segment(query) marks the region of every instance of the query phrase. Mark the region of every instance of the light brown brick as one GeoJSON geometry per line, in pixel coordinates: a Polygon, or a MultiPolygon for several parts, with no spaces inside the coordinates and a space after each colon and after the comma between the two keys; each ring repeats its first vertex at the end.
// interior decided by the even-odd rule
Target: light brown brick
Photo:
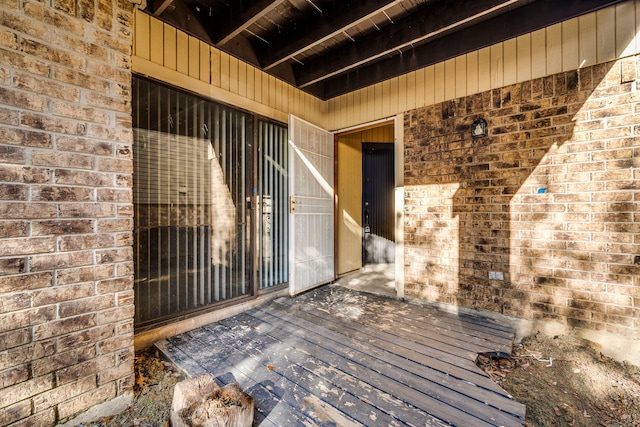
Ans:
{"type": "Polygon", "coordinates": [[[3,296],[3,298],[0,302],[0,313],[4,313],[21,310],[28,309],[31,305],[31,301],[30,294],[26,293],[11,293],[3,296]]]}
{"type": "Polygon", "coordinates": [[[98,296],[81,299],[76,299],[72,301],[63,302],[59,304],[59,315],[61,318],[66,317],[76,316],[88,313],[99,312],[103,310],[109,309],[115,306],[115,303],[113,295],[100,295],[98,296]]]}
{"type": "MultiPolygon", "coordinates": [[[[5,408],[0,408],[0,425],[8,425],[16,421],[27,418],[31,415],[31,404],[30,400],[25,400],[9,406],[5,408]]],[[[32,426],[39,424],[30,424],[32,426]]],[[[53,418],[51,421],[53,422],[53,418]]]]}
{"type": "Polygon", "coordinates": [[[21,117],[21,125],[24,126],[36,129],[52,132],[62,133],[74,135],[83,135],[87,126],[83,123],[77,121],[54,117],[48,115],[33,113],[28,113],[24,112],[21,117]]]}
{"type": "Polygon", "coordinates": [[[36,151],[34,150],[31,155],[31,163],[35,166],[49,166],[65,168],[70,166],[79,169],[93,169],[94,161],[93,156],[71,153],[61,153],[54,151],[36,151]]]}
{"type": "Polygon", "coordinates": [[[90,203],[78,203],[70,202],[68,203],[61,203],[59,206],[59,216],[66,218],[96,218],[113,217],[115,214],[115,206],[111,204],[94,202],[90,203]]]}
{"type": "Polygon", "coordinates": [[[26,381],[4,389],[3,392],[2,406],[8,406],[53,389],[54,388],[53,377],[49,374],[48,376],[36,378],[26,381]]]}
{"type": "Polygon", "coordinates": [[[84,329],[92,327],[96,325],[96,321],[95,314],[86,314],[84,315],[47,322],[46,324],[39,324],[34,327],[34,338],[38,340],[48,339],[49,338],[64,335],[84,329]]]}
{"type": "Polygon", "coordinates": [[[54,67],[54,78],[59,81],[65,83],[78,87],[102,93],[107,94],[109,89],[109,82],[105,80],[95,77],[87,73],[82,72],[83,68],[78,68],[72,69],[65,67],[54,67]]]}
{"type": "Polygon", "coordinates": [[[33,303],[36,306],[41,306],[57,304],[62,302],[85,298],[94,295],[94,285],[91,283],[85,283],[81,284],[51,287],[46,289],[37,291],[32,293],[33,303]]]}
{"type": "Polygon", "coordinates": [[[18,421],[11,425],[11,427],[23,427],[44,426],[48,426],[56,424],[56,412],[52,409],[48,409],[41,412],[35,414],[27,418],[22,419],[18,421]]]}
{"type": "Polygon", "coordinates": [[[2,245],[0,247],[0,256],[33,255],[31,254],[53,253],[56,249],[56,243],[54,238],[48,237],[42,238],[34,237],[32,238],[28,238],[6,239],[2,241],[2,245]]]}
{"type": "Polygon", "coordinates": [[[124,306],[101,311],[97,313],[97,323],[100,325],[124,321],[127,319],[132,318],[134,314],[134,305],[124,306]]]}
{"type": "Polygon", "coordinates": [[[32,272],[52,270],[89,265],[93,264],[93,254],[89,251],[79,251],[81,252],[63,253],[59,253],[44,255],[34,255],[30,257],[30,266],[32,272]]]}
{"type": "Polygon", "coordinates": [[[5,163],[24,164],[26,159],[26,150],[22,147],[0,145],[0,162],[5,163]]]}
{"type": "Polygon", "coordinates": [[[4,357],[0,357],[0,369],[5,369],[17,366],[21,366],[44,357],[50,356],[55,353],[55,342],[51,340],[47,341],[35,342],[31,344],[13,349],[10,349],[8,352],[4,353],[4,357]]]}
{"type": "Polygon", "coordinates": [[[92,266],[76,267],[58,271],[57,274],[57,283],[61,285],[84,282],[102,280],[113,277],[114,273],[114,268],[110,265],[98,265],[96,266],[92,266]]]}
{"type": "Polygon", "coordinates": [[[97,197],[98,201],[104,202],[127,203],[132,203],[133,199],[133,195],[131,189],[98,189],[97,193],[97,197]]]}
{"type": "Polygon", "coordinates": [[[17,184],[4,184],[0,189],[0,200],[23,201],[28,200],[29,188],[27,185],[17,184]]]}
{"type": "MultiPolygon", "coordinates": [[[[128,157],[126,158],[100,158],[97,167],[98,170],[106,172],[128,173],[129,174],[133,173],[133,161],[128,157]]],[[[121,150],[118,150],[118,156],[122,155],[120,154],[121,150]]]]}
{"type": "Polygon", "coordinates": [[[0,372],[0,388],[10,387],[17,384],[29,380],[29,368],[25,365],[23,365],[1,371],[0,372]]]}
{"type": "Polygon", "coordinates": [[[135,375],[132,374],[124,378],[119,379],[117,382],[118,390],[118,394],[120,395],[129,394],[132,392],[135,381],[135,375]]]}
{"type": "Polygon", "coordinates": [[[100,234],[92,234],[88,235],[84,235],[64,236],[59,238],[59,247],[61,251],[74,251],[88,249],[95,249],[115,246],[114,245],[114,240],[113,236],[100,234]]]}
{"type": "Polygon", "coordinates": [[[80,101],[80,89],[71,87],[67,85],[62,85],[50,79],[37,78],[29,74],[15,73],[13,80],[14,87],[21,89],[44,95],[48,97],[63,99],[69,101],[80,101]]]}
{"type": "Polygon", "coordinates": [[[5,182],[36,183],[43,183],[51,181],[51,170],[47,168],[30,167],[18,165],[0,164],[0,180],[5,182]]]}
{"type": "Polygon", "coordinates": [[[0,97],[6,105],[22,109],[43,112],[48,108],[48,99],[45,97],[34,93],[18,91],[0,87],[0,97]]]}
{"type": "Polygon", "coordinates": [[[122,364],[118,366],[112,366],[101,370],[99,376],[99,382],[102,384],[107,384],[115,381],[119,379],[129,377],[132,373],[132,366],[126,364],[122,364]]]}
{"type": "MultiPolygon", "coordinates": [[[[33,400],[34,409],[36,412],[41,411],[72,398],[77,395],[96,389],[95,377],[85,377],[79,380],[57,387],[35,396],[33,400]]],[[[45,376],[50,378],[52,374],[45,376]]]]}
{"type": "Polygon", "coordinates": [[[20,274],[26,272],[27,268],[27,257],[16,257],[14,258],[10,258],[0,259],[0,275],[9,275],[20,274]]]}
{"type": "Polygon", "coordinates": [[[51,140],[50,135],[39,132],[28,131],[6,127],[0,127],[0,143],[4,144],[8,144],[26,146],[47,148],[51,148],[51,140]]]}
{"type": "MultiPolygon", "coordinates": [[[[98,72],[96,65],[99,64],[98,68],[103,67],[119,69],[106,64],[111,63],[109,55],[110,54],[109,49],[94,42],[89,42],[87,36],[76,37],[63,35],[62,37],[64,41],[70,45],[74,45],[74,51],[92,59],[88,63],[87,73],[97,76],[105,78],[110,80],[109,75],[103,75],[98,72]]],[[[116,74],[114,71],[112,75],[116,74]]]]}
{"type": "MultiPolygon", "coordinates": [[[[0,29],[0,45],[8,48],[16,50],[19,48],[20,44],[17,34],[12,31],[8,31],[4,29],[0,29]]],[[[9,83],[6,80],[4,84],[9,83]]]]}
{"type": "Polygon", "coordinates": [[[126,335],[133,336],[134,330],[134,325],[133,320],[126,320],[128,321],[121,322],[117,324],[116,330],[116,334],[119,335],[126,335]]]}
{"type": "Polygon", "coordinates": [[[100,232],[121,232],[133,230],[133,219],[116,219],[112,220],[108,219],[98,220],[97,230],[100,232]]]}
{"type": "Polygon", "coordinates": [[[131,109],[131,104],[130,100],[122,98],[115,98],[109,95],[92,92],[90,92],[85,95],[87,104],[92,107],[102,108],[108,110],[127,114],[129,123],[131,119],[130,113],[131,109]]]}
{"type": "Polygon", "coordinates": [[[65,135],[65,136],[56,136],[56,149],[63,151],[67,151],[80,152],[98,155],[113,155],[114,151],[114,145],[112,142],[100,141],[78,137],[70,137],[65,135]]]}
{"type": "Polygon", "coordinates": [[[64,351],[72,349],[82,345],[90,346],[95,343],[100,343],[112,339],[114,336],[114,325],[104,325],[101,326],[85,330],[62,337],[58,341],[58,351],[64,351]]]}
{"type": "Polygon", "coordinates": [[[33,274],[17,276],[8,276],[0,277],[0,293],[7,293],[17,291],[41,289],[52,285],[53,277],[51,273],[41,273],[37,274],[33,274]]]}
{"type": "MultiPolygon", "coordinates": [[[[0,104],[0,181],[5,183],[0,192],[0,240],[0,291],[5,297],[0,304],[0,329],[3,345],[0,355],[1,387],[14,382],[24,383],[30,390],[21,395],[14,386],[0,391],[2,397],[7,390],[17,402],[0,405],[0,425],[16,421],[12,426],[51,425],[62,420],[60,407],[67,417],[105,396],[111,397],[132,383],[132,371],[113,371],[114,355],[99,357],[94,353],[85,361],[69,359],[61,349],[85,345],[95,351],[96,343],[112,337],[116,327],[132,335],[132,314],[117,321],[94,327],[93,310],[110,309],[117,303],[114,291],[97,297],[92,294],[99,281],[117,278],[119,269],[132,276],[130,230],[116,232],[95,232],[96,218],[131,218],[131,155],[119,156],[115,146],[131,146],[131,30],[133,7],[125,3],[59,0],[48,2],[23,2],[1,0],[0,21],[0,104]],[[108,384],[97,393],[95,381],[99,370],[110,371],[108,384]],[[30,388],[31,374],[40,385],[46,381],[59,386],[49,391],[30,388]],[[105,173],[95,170],[99,156],[111,156],[101,163],[105,173]],[[94,265],[95,251],[102,249],[97,258],[106,265],[94,265]],[[38,378],[47,362],[50,373],[38,378]],[[85,311],[88,316],[71,316],[85,311]],[[72,317],[57,320],[59,314],[72,317]]],[[[128,306],[129,298],[125,292],[120,301],[128,306]]]]}
{"type": "MultiPolygon", "coordinates": [[[[465,141],[455,134],[456,120],[465,121],[464,112],[456,110],[456,118],[441,124],[442,111],[451,111],[456,101],[410,112],[405,115],[405,183],[433,187],[461,181],[460,171],[464,171],[464,183],[457,192],[453,210],[459,218],[457,251],[446,251],[446,243],[437,232],[444,223],[438,216],[447,211],[445,200],[405,186],[405,256],[409,265],[417,265],[437,259],[442,268],[429,268],[424,278],[406,268],[405,291],[436,300],[448,300],[445,282],[441,280],[448,262],[458,266],[458,303],[478,305],[478,301],[496,298],[485,270],[502,265],[503,270],[518,271],[518,275],[508,275],[505,285],[511,280],[521,287],[533,277],[545,274],[554,280],[554,285],[548,287],[558,298],[520,308],[520,302],[510,301],[517,294],[505,291],[497,294],[502,309],[544,318],[569,318],[583,327],[602,328],[606,320],[591,321],[589,309],[566,308],[565,299],[577,296],[589,299],[591,290],[603,289],[612,283],[631,283],[634,270],[626,265],[624,253],[635,253],[636,249],[625,247],[618,256],[604,246],[620,238],[621,244],[629,244],[627,236],[639,232],[628,213],[638,210],[627,195],[638,187],[633,180],[635,163],[624,149],[637,147],[637,140],[628,136],[633,123],[635,93],[631,85],[621,85],[611,77],[594,93],[599,99],[590,98],[590,88],[599,83],[607,71],[602,67],[595,73],[588,69],[533,81],[526,90],[524,84],[487,93],[494,99],[490,127],[508,126],[518,122],[522,132],[504,127],[499,141],[488,139],[476,141],[476,151],[468,154],[470,160],[464,160],[465,141]],[[465,162],[481,165],[487,160],[481,150],[485,141],[498,156],[487,168],[465,166],[465,162]],[[589,281],[594,271],[602,271],[612,267],[617,271],[595,283],[589,281]],[[505,205],[510,213],[500,226],[493,223],[491,215],[501,215],[505,205]],[[506,237],[488,236],[488,231],[498,229],[510,231],[506,237]],[[527,178],[528,186],[510,180],[519,176],[527,178]],[[418,257],[410,245],[425,254],[434,253],[433,257],[418,257]],[[531,99],[525,101],[522,90],[531,91],[531,99]],[[426,197],[433,205],[426,208],[420,204],[426,197]],[[538,188],[547,188],[547,195],[537,195],[538,188]],[[606,129],[607,125],[629,128],[624,130],[606,129]],[[430,131],[431,127],[440,129],[441,136],[430,131]],[[419,122],[429,122],[430,126],[418,126],[419,122]],[[427,235],[431,245],[423,242],[427,235]],[[443,162],[454,162],[454,167],[443,162]]],[[[490,302],[484,308],[496,309],[496,303],[490,302]]]]}
{"type": "Polygon", "coordinates": [[[121,292],[116,295],[116,306],[133,305],[134,303],[134,294],[133,290],[129,290],[131,291],[121,292]]]}
{"type": "MultiPolygon", "coordinates": [[[[4,108],[0,107],[0,123],[5,124],[11,126],[19,126],[19,112],[17,109],[9,108],[4,108]]],[[[0,68],[0,81],[2,80],[3,72],[0,68]]],[[[4,73],[7,73],[7,79],[8,77],[8,71],[4,71],[4,73]]]]}
{"type": "Polygon", "coordinates": [[[102,372],[113,368],[114,362],[114,357],[110,355],[108,356],[104,356],[93,358],[85,362],[74,365],[67,368],[61,369],[56,372],[56,376],[58,384],[63,385],[80,379],[81,378],[93,375],[98,372],[100,377],[102,372]]]}
{"type": "Polygon", "coordinates": [[[21,329],[15,330],[0,334],[0,351],[5,351],[5,350],[20,346],[25,345],[31,342],[31,336],[30,329],[25,328],[21,329]]]}
{"type": "Polygon", "coordinates": [[[116,175],[116,186],[120,187],[131,188],[133,183],[133,179],[132,174],[120,174],[116,175]]]}
{"type": "Polygon", "coordinates": [[[53,3],[53,7],[58,10],[66,13],[74,17],[76,8],[74,7],[76,6],[75,1],[67,0],[54,0],[53,3]]]}
{"type": "MultiPolygon", "coordinates": [[[[87,22],[92,23],[95,15],[95,1],[89,0],[78,0],[77,5],[77,14],[79,18],[87,22]]],[[[102,36],[108,39],[107,36],[102,36]]]]}
{"type": "Polygon", "coordinates": [[[117,262],[121,262],[133,259],[132,247],[122,247],[124,248],[110,249],[104,249],[96,251],[95,260],[96,258],[96,263],[101,264],[117,262]]]}
{"type": "Polygon", "coordinates": [[[113,338],[107,339],[99,343],[98,344],[98,354],[107,354],[117,352],[122,363],[128,362],[133,363],[132,345],[134,337],[132,333],[115,336],[113,338]]]}
{"type": "Polygon", "coordinates": [[[105,30],[109,31],[112,30],[113,24],[113,19],[114,5],[112,0],[98,0],[97,15],[96,17],[98,25],[105,30]]]}
{"type": "Polygon", "coordinates": [[[57,351],[56,353],[48,357],[42,358],[33,362],[33,374],[37,377],[43,376],[61,369],[63,369],[71,367],[95,358],[95,346],[90,344],[82,346],[79,345],[72,349],[66,347],[57,351]]]}
{"type": "Polygon", "coordinates": [[[31,186],[31,194],[32,200],[39,201],[87,201],[91,200],[93,192],[92,189],[84,187],[76,187],[53,185],[44,185],[40,186],[31,186]]]}
{"type": "Polygon", "coordinates": [[[123,277],[119,278],[114,278],[106,280],[100,281],[97,286],[97,293],[102,294],[115,293],[133,289],[133,282],[132,278],[128,277],[123,277]]]}
{"type": "Polygon", "coordinates": [[[66,169],[57,169],[55,176],[55,183],[65,185],[77,185],[105,187],[113,185],[113,178],[112,174],[89,171],[66,169]]]}
{"type": "MultiPolygon", "coordinates": [[[[134,208],[132,203],[128,203],[130,204],[119,204],[117,207],[117,216],[120,217],[133,217],[134,213],[134,208]]],[[[118,239],[124,239],[129,237],[125,236],[118,235],[118,239]]]]}
{"type": "MultiPolygon", "coordinates": [[[[42,4],[28,2],[30,3],[25,4],[24,10],[26,15],[33,18],[33,22],[45,23],[56,28],[62,28],[67,32],[82,36],[84,33],[84,27],[82,23],[68,15],[51,9],[42,4]]],[[[71,4],[70,0],[62,0],[65,3],[71,4]]],[[[58,3],[60,0],[56,0],[58,3]]],[[[63,12],[67,12],[64,9],[63,12]]]]}
{"type": "Polygon", "coordinates": [[[88,409],[90,407],[114,398],[116,397],[116,387],[113,382],[92,390],[86,390],[85,394],[78,395],[76,389],[75,397],[58,405],[59,414],[62,419],[69,417],[72,415],[88,409]]]}
{"type": "Polygon", "coordinates": [[[79,106],[74,104],[61,101],[57,101],[52,104],[51,110],[54,115],[70,118],[83,121],[105,124],[109,124],[111,118],[109,113],[100,109],[93,107],[79,106]]]}
{"type": "Polygon", "coordinates": [[[37,236],[53,235],[80,234],[92,233],[94,230],[94,220],[66,220],[58,220],[36,221],[32,222],[32,235],[37,236]]]}

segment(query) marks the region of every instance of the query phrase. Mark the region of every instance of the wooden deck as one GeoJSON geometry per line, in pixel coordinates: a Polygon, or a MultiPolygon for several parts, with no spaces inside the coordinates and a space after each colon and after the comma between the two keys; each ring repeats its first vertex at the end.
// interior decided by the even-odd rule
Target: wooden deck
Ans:
{"type": "Polygon", "coordinates": [[[421,306],[334,286],[326,286],[294,298],[282,298],[242,314],[157,343],[158,348],[191,377],[208,371],[222,384],[237,383],[255,398],[256,412],[254,426],[435,426],[446,425],[469,426],[524,426],[525,408],[487,377],[474,363],[478,352],[510,351],[514,334],[510,329],[478,316],[446,313],[431,306],[421,306]]]}

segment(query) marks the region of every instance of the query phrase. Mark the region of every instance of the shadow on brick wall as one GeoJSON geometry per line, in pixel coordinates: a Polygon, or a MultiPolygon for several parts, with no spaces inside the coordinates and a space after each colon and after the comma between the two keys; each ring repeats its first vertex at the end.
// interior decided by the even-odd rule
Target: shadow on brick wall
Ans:
{"type": "Polygon", "coordinates": [[[639,249],[637,182],[638,159],[633,154],[638,145],[633,135],[638,132],[633,113],[636,97],[636,56],[520,83],[427,107],[405,114],[405,247],[405,291],[407,295],[529,318],[552,319],[574,326],[638,334],[634,327],[634,279],[640,272],[633,256],[639,249]],[[478,116],[488,120],[489,135],[484,138],[471,138],[470,125],[478,116]]]}

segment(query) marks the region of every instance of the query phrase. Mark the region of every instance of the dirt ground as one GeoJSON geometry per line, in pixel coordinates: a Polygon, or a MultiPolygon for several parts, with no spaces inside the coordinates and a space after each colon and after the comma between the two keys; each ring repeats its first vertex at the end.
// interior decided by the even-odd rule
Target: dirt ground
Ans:
{"type": "MultiPolygon", "coordinates": [[[[510,358],[502,358],[497,355],[479,356],[478,363],[490,376],[527,408],[526,427],[561,426],[578,426],[633,427],[640,426],[640,367],[617,362],[601,355],[599,347],[592,343],[569,336],[548,337],[538,334],[524,339],[521,344],[515,346],[510,358]]],[[[96,421],[82,427],[119,427],[128,426],[151,427],[169,427],[169,415],[175,383],[185,378],[172,364],[162,359],[154,347],[140,352],[136,356],[136,387],[134,404],[124,412],[116,416],[96,421]]]]}
{"type": "Polygon", "coordinates": [[[102,419],[77,427],[124,427],[128,426],[145,427],[169,427],[169,420],[174,388],[177,383],[186,378],[175,365],[163,359],[161,355],[153,346],[136,353],[135,370],[134,403],[125,411],[115,416],[102,419]]]}
{"type": "Polygon", "coordinates": [[[640,426],[640,368],[624,363],[619,363],[601,354],[599,345],[571,336],[548,337],[540,334],[527,337],[513,348],[511,358],[489,360],[489,364],[478,363],[484,370],[518,401],[527,406],[527,426],[640,426]]]}

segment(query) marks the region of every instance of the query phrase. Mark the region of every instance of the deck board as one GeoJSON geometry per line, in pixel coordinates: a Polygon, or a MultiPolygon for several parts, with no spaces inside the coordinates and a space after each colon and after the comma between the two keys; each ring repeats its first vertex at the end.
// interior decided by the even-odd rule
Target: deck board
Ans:
{"type": "MultiPolygon", "coordinates": [[[[331,339],[329,335],[325,333],[325,329],[333,329],[340,330],[341,344],[353,354],[360,352],[386,362],[393,366],[395,375],[401,375],[406,371],[413,374],[419,375],[435,383],[440,384],[488,404],[518,413],[520,405],[514,402],[508,394],[492,381],[487,382],[485,374],[467,360],[457,359],[453,362],[464,363],[467,367],[461,367],[450,361],[444,361],[448,355],[431,349],[408,341],[403,342],[398,339],[388,341],[380,338],[380,333],[373,335],[358,331],[347,326],[337,327],[329,321],[324,322],[322,328],[317,327],[317,323],[308,322],[299,316],[295,321],[298,326],[311,331],[321,340],[331,339]],[[345,342],[344,336],[351,338],[345,342]]],[[[266,308],[259,313],[261,319],[265,319],[272,310],[266,308]]]]}
{"type": "MultiPolygon", "coordinates": [[[[390,407],[402,411],[407,410],[407,403],[384,392],[370,384],[380,382],[380,375],[372,369],[365,368],[361,365],[362,361],[355,355],[344,357],[333,343],[320,343],[312,339],[315,335],[293,331],[290,325],[277,321],[273,323],[264,322],[262,316],[251,320],[252,325],[259,322],[260,336],[268,336],[281,345],[276,348],[269,348],[269,362],[277,374],[288,376],[289,369],[306,373],[290,379],[317,395],[321,395],[326,402],[337,407],[349,407],[349,416],[366,425],[375,420],[386,425],[391,424],[394,420],[390,407]],[[367,381],[362,380],[363,375],[367,381]]],[[[415,411],[413,422],[419,422],[429,416],[425,412],[415,411]]]]}
{"type": "Polygon", "coordinates": [[[510,351],[513,333],[509,328],[479,316],[449,313],[430,306],[421,306],[332,286],[325,286],[294,298],[281,298],[241,314],[156,343],[157,347],[191,377],[208,371],[222,384],[234,382],[254,396],[256,407],[255,425],[266,426],[336,426],[383,425],[438,426],[442,425],[479,426],[524,426],[525,408],[487,377],[474,363],[477,353],[487,351],[510,351]]]}
{"type": "MultiPolygon", "coordinates": [[[[326,327],[313,324],[303,325],[300,320],[288,319],[295,322],[298,330],[281,322],[277,326],[283,330],[280,334],[294,334],[303,337],[317,348],[323,348],[335,354],[342,355],[347,359],[347,363],[357,369],[359,376],[366,379],[367,384],[380,390],[387,390],[395,396],[404,399],[413,406],[454,424],[463,425],[491,425],[491,419],[484,415],[487,404],[493,404],[482,399],[486,394],[476,393],[468,382],[428,371],[423,364],[423,372],[413,373],[406,369],[409,361],[404,361],[400,358],[396,359],[396,365],[389,362],[393,353],[389,351],[384,354],[378,353],[379,358],[374,356],[375,348],[365,352],[357,350],[342,339],[340,333],[330,338],[326,334],[326,327]],[[458,394],[465,392],[477,398],[460,399],[458,394]]],[[[260,319],[265,319],[265,312],[258,313],[260,319]]],[[[501,398],[501,402],[504,407],[510,403],[501,398]]],[[[342,366],[345,362],[334,361],[342,366]]],[[[507,422],[506,418],[501,421],[507,422]]]]}

